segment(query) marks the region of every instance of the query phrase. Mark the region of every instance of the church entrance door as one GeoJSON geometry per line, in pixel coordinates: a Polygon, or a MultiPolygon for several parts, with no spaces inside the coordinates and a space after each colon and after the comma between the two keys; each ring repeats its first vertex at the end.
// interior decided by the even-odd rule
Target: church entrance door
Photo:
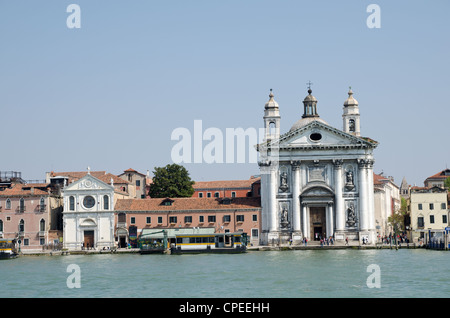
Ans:
{"type": "Polygon", "coordinates": [[[325,237],[324,229],[326,229],[326,211],[325,207],[310,207],[310,231],[313,235],[314,240],[319,241],[320,239],[325,237]]]}
{"type": "Polygon", "coordinates": [[[84,246],[87,248],[92,248],[94,245],[94,231],[90,230],[92,231],[84,231],[84,246]]]}

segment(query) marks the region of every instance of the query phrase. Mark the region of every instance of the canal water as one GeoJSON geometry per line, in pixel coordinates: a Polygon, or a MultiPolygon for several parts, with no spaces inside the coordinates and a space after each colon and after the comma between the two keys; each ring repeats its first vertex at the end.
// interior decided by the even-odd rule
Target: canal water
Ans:
{"type": "Polygon", "coordinates": [[[422,249],[376,250],[344,249],[337,250],[252,251],[244,254],[222,255],[207,254],[191,255],[165,255],[109,254],[53,256],[23,256],[17,259],[0,261],[0,281],[3,297],[20,298],[79,298],[113,298],[117,297],[164,298],[277,298],[339,297],[374,298],[380,297],[423,298],[450,297],[450,253],[446,251],[435,251],[422,249]]]}

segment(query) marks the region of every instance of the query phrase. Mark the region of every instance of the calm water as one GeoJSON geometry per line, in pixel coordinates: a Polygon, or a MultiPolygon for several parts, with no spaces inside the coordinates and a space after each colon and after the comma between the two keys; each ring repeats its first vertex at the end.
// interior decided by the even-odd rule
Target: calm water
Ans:
{"type": "Polygon", "coordinates": [[[418,249],[382,250],[348,250],[267,251],[253,252],[235,255],[142,255],[136,254],[116,255],[28,256],[12,260],[0,260],[0,287],[3,292],[3,297],[64,297],[134,297],[185,298],[234,297],[257,298],[350,297],[450,297],[450,252],[418,249]],[[68,288],[66,282],[71,272],[67,272],[67,267],[71,264],[79,265],[81,288],[68,288]],[[380,288],[368,288],[366,281],[373,272],[366,272],[370,264],[377,264],[380,269],[380,288]]]}

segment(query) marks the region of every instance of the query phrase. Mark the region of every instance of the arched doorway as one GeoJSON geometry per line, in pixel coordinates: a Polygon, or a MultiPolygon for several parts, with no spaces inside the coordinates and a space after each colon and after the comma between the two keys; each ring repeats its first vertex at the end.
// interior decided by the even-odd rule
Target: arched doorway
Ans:
{"type": "Polygon", "coordinates": [[[319,240],[322,238],[333,236],[335,227],[334,222],[334,191],[329,186],[322,182],[311,182],[302,192],[300,196],[300,200],[302,208],[302,219],[301,217],[303,235],[310,240],[319,240]]]}

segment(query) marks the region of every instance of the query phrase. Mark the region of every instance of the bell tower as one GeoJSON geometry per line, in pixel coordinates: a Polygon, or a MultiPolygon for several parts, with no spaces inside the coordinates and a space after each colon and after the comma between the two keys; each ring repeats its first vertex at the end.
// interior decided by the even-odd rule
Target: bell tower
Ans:
{"type": "Polygon", "coordinates": [[[351,134],[355,136],[360,136],[360,119],[359,108],[357,100],[353,96],[353,92],[350,86],[348,94],[348,97],[343,106],[343,131],[347,133],[351,134]]]}
{"type": "Polygon", "coordinates": [[[280,134],[280,120],[281,118],[279,112],[279,107],[278,103],[274,100],[274,96],[271,88],[270,90],[269,101],[265,105],[264,118],[265,140],[274,140],[279,138],[280,134]]]}

